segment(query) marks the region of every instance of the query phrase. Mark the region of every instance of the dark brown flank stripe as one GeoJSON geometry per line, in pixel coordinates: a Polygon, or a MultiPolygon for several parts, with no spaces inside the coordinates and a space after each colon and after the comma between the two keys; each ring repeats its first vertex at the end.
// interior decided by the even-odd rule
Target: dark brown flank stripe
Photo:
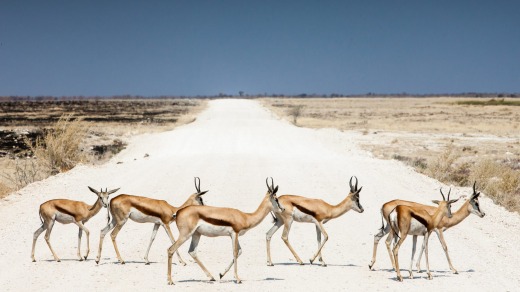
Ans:
{"type": "Polygon", "coordinates": [[[422,217],[412,212],[411,211],[411,216],[422,224],[426,227],[428,226],[428,224],[426,220],[422,217]]]}
{"type": "Polygon", "coordinates": [[[203,214],[200,214],[200,218],[205,221],[211,224],[221,226],[232,226],[232,223],[228,221],[221,219],[204,216],[203,214]]]}
{"type": "Polygon", "coordinates": [[[162,219],[162,213],[158,213],[154,210],[150,208],[145,204],[136,204],[131,206],[135,208],[139,211],[146,215],[151,216],[153,216],[162,219]]]}
{"type": "Polygon", "coordinates": [[[62,208],[63,207],[59,205],[55,205],[56,210],[57,210],[61,213],[69,215],[73,217],[75,217],[73,213],[66,209],[62,208]]]}
{"type": "Polygon", "coordinates": [[[316,213],[310,210],[309,210],[306,208],[295,203],[292,204],[296,207],[296,208],[302,212],[311,216],[316,217],[316,213]]]}

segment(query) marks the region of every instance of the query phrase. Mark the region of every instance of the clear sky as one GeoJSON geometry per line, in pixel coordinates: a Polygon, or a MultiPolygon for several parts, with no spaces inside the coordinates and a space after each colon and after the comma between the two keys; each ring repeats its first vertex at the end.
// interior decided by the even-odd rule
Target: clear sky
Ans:
{"type": "Polygon", "coordinates": [[[380,1],[248,0],[120,1],[48,1],[0,0],[0,95],[112,95],[125,94],[150,96],[159,95],[211,95],[220,93],[233,94],[243,91],[247,94],[264,93],[281,93],[285,94],[316,93],[325,94],[402,93],[520,92],[520,1],[442,0],[380,1]]]}

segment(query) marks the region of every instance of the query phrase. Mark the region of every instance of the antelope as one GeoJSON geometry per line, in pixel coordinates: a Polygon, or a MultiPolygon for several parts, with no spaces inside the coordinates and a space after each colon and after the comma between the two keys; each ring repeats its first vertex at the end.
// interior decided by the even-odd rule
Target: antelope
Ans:
{"type": "MultiPolygon", "coordinates": [[[[485,217],[485,213],[480,210],[479,200],[478,200],[480,193],[476,191],[476,181],[473,186],[473,193],[453,215],[452,218],[443,217],[439,226],[435,231],[444,250],[450,269],[453,273],[458,274],[458,272],[453,266],[450,259],[446,243],[444,239],[443,232],[450,228],[455,226],[460,223],[471,214],[475,214],[481,218],[485,217]]],[[[437,208],[432,206],[428,206],[413,202],[401,200],[393,200],[384,204],[381,209],[382,221],[383,225],[374,237],[373,257],[369,267],[372,271],[376,260],[377,246],[382,237],[383,237],[390,232],[390,228],[388,216],[393,209],[398,205],[404,205],[423,208],[431,215],[433,216],[437,208]],[[385,220],[387,223],[386,228],[384,224],[385,220]]],[[[411,261],[410,266],[410,274],[412,269],[413,261],[416,248],[417,236],[424,236],[427,230],[422,224],[422,230],[418,230],[414,233],[409,233],[409,235],[413,235],[413,244],[411,261]]],[[[393,266],[395,267],[390,246],[393,238],[393,233],[390,233],[386,241],[387,249],[393,266]]],[[[421,272],[420,266],[420,262],[424,248],[424,242],[420,251],[416,266],[418,271],[421,272]]]]}
{"type": "MultiPolygon", "coordinates": [[[[429,280],[433,279],[429,269],[428,250],[428,242],[429,236],[434,229],[438,228],[444,216],[452,218],[451,205],[460,199],[449,200],[451,189],[449,191],[446,199],[441,189],[442,201],[434,200],[432,202],[438,205],[433,215],[431,215],[423,208],[419,206],[414,206],[398,205],[388,216],[393,235],[397,236],[401,235],[398,241],[393,248],[393,255],[398,281],[404,281],[400,273],[398,255],[399,248],[406,238],[409,233],[415,234],[415,230],[426,228],[426,232],[424,234],[426,263],[428,278],[429,280]]],[[[413,278],[411,271],[410,272],[410,278],[413,278]]]]}
{"type": "Polygon", "coordinates": [[[320,199],[313,199],[299,196],[289,195],[284,195],[279,197],[279,202],[285,208],[286,212],[273,211],[274,225],[266,234],[267,256],[267,266],[273,266],[270,253],[270,240],[274,233],[284,224],[284,230],[282,235],[282,239],[300,265],[304,264],[289,242],[288,237],[293,221],[299,222],[314,223],[316,227],[318,250],[310,260],[311,265],[318,255],[321,266],[326,266],[321,254],[321,250],[328,239],[328,235],[323,226],[323,224],[344,214],[351,209],[362,214],[364,210],[359,201],[359,195],[362,187],[358,189],[358,178],[353,186],[352,179],[356,177],[351,177],[349,183],[350,187],[350,191],[346,198],[337,205],[333,206],[320,199]],[[321,234],[325,235],[322,243],[321,241],[321,234]]]}
{"type": "MultiPolygon", "coordinates": [[[[175,240],[170,228],[170,223],[175,220],[173,216],[178,210],[187,206],[196,205],[204,205],[203,200],[201,196],[209,191],[200,191],[200,180],[197,176],[195,179],[195,186],[196,192],[189,196],[187,200],[179,207],[172,206],[163,200],[158,200],[145,197],[122,194],[112,199],[110,203],[110,212],[112,215],[112,220],[105,228],[101,230],[99,246],[96,262],[98,264],[101,258],[102,246],[104,238],[109,231],[113,229],[111,233],[111,237],[118,260],[122,264],[126,264],[119,252],[116,242],[116,238],[119,232],[129,218],[138,223],[154,223],[152,234],[150,240],[144,259],[146,266],[150,264],[148,257],[149,252],[159,227],[162,226],[173,244],[175,240]]],[[[182,265],[186,264],[177,251],[178,260],[182,265]]]]}
{"type": "Polygon", "coordinates": [[[209,278],[211,282],[216,280],[205,267],[197,256],[197,247],[202,235],[209,237],[226,236],[230,236],[232,240],[233,259],[224,272],[219,274],[221,279],[230,269],[234,264],[234,276],[237,284],[242,282],[237,273],[237,259],[241,255],[242,251],[239,241],[239,236],[244,234],[249,230],[260,224],[269,212],[276,208],[283,210],[276,196],[278,190],[278,186],[274,187],[273,181],[271,177],[271,186],[266,182],[268,190],[262,201],[256,211],[252,213],[245,213],[236,209],[220,207],[200,206],[191,206],[181,209],[175,214],[176,222],[179,232],[179,238],[168,250],[168,267],[167,278],[169,286],[174,284],[171,276],[172,258],[173,253],[177,251],[179,247],[191,237],[191,243],[188,252],[209,278]]]}
{"type": "Polygon", "coordinates": [[[109,195],[118,191],[119,188],[108,191],[107,189],[98,192],[89,186],[89,190],[97,195],[97,200],[93,205],[89,205],[83,202],[64,199],[56,199],[47,201],[40,205],[39,212],[40,219],[42,226],[34,232],[31,257],[33,262],[36,262],[34,255],[36,242],[41,233],[46,230],[45,240],[56,262],[61,261],[54,251],[50,243],[50,237],[55,221],[64,224],[74,223],[79,227],[78,240],[78,247],[77,254],[79,261],[86,260],[90,251],[89,240],[89,231],[84,225],[87,221],[98,213],[102,207],[107,208],[109,201],[109,195]],[[81,240],[83,231],[85,231],[87,238],[87,250],[86,255],[82,258],[81,251],[81,240]]]}

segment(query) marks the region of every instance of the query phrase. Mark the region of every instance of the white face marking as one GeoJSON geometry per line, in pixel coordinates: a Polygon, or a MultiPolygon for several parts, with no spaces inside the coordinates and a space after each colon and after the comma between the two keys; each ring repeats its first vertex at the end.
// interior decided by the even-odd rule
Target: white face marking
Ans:
{"type": "Polygon", "coordinates": [[[132,220],[139,223],[155,223],[160,224],[162,221],[158,218],[154,216],[150,216],[145,214],[138,210],[134,208],[132,208],[130,209],[129,218],[132,220]]]}

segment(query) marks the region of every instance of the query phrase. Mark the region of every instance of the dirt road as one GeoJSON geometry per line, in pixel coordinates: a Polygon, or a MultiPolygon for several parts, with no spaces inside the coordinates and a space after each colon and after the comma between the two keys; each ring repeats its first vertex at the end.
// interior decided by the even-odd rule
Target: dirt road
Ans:
{"type": "MultiPolygon", "coordinates": [[[[122,290],[284,291],[399,290],[452,291],[456,290],[499,291],[512,291],[520,288],[520,278],[517,267],[519,262],[520,216],[508,212],[485,197],[481,199],[482,210],[488,215],[482,219],[473,215],[445,234],[453,263],[461,274],[451,274],[436,235],[430,242],[430,265],[435,279],[427,280],[424,273],[415,273],[415,279],[397,282],[382,241],[375,272],[368,270],[372,252],[373,235],[381,225],[379,209],[384,202],[398,197],[426,203],[439,198],[440,183],[415,172],[399,162],[375,159],[355,145],[360,134],[329,129],[315,130],[299,128],[279,119],[254,101],[236,100],[216,100],[192,123],[169,132],[137,136],[131,140],[127,149],[102,166],[79,166],[71,171],[31,185],[0,202],[0,291],[17,291],[69,289],[77,291],[122,290]],[[102,211],[85,225],[91,231],[89,259],[83,263],[76,260],[77,226],[56,224],[50,241],[63,262],[55,263],[41,235],[36,248],[36,263],[31,262],[30,255],[33,233],[39,226],[38,208],[41,203],[52,198],[70,198],[93,203],[97,199],[86,187],[121,188],[119,192],[164,199],[174,205],[179,205],[194,191],[193,176],[200,176],[202,189],[209,189],[204,201],[209,205],[234,207],[250,213],[255,210],[266,192],[265,177],[272,176],[280,188],[279,195],[288,193],[321,198],[333,204],[340,202],[348,193],[348,179],[355,174],[363,188],[360,198],[365,211],[361,214],[351,211],[325,225],[330,237],[323,250],[323,256],[329,267],[310,265],[298,266],[281,239],[281,230],[273,236],[271,247],[274,267],[266,266],[265,234],[272,224],[269,216],[257,227],[239,239],[243,250],[238,262],[243,285],[234,284],[231,272],[220,281],[210,282],[187,253],[188,243],[181,248],[181,254],[188,263],[185,267],[175,264],[172,271],[176,286],[166,286],[166,250],[170,243],[164,231],[160,230],[150,253],[151,265],[145,266],[143,258],[153,225],[128,222],[118,235],[118,244],[126,265],[118,265],[110,237],[105,238],[102,260],[98,266],[94,261],[99,241],[99,231],[106,225],[106,209],[102,211]]],[[[224,269],[232,257],[230,238],[201,238],[198,255],[215,277],[224,269]]],[[[308,259],[317,249],[314,225],[294,223],[289,239],[302,259],[308,259]]],[[[400,251],[401,266],[407,269],[411,250],[409,237],[400,251]]],[[[454,188],[452,195],[470,194],[470,188],[454,188]]],[[[452,209],[457,210],[462,203],[458,201],[452,209]]],[[[87,246],[83,240],[83,252],[87,246]]]]}

